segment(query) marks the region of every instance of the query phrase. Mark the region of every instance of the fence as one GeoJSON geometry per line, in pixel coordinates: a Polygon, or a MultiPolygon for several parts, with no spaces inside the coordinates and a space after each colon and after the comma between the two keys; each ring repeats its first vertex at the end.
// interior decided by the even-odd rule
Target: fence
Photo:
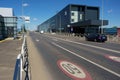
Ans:
{"type": "Polygon", "coordinates": [[[23,36],[23,42],[21,52],[17,57],[16,62],[14,73],[13,80],[30,80],[29,70],[29,66],[28,55],[28,51],[27,47],[26,36],[23,36]]]}

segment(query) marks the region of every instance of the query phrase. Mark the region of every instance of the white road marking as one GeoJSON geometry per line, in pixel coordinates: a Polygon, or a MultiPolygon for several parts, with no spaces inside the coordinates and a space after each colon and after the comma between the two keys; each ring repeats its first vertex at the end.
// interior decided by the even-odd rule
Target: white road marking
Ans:
{"type": "Polygon", "coordinates": [[[53,42],[52,43],[52,44],[68,52],[80,58],[81,58],[90,63],[97,66],[98,67],[107,71],[119,77],[120,77],[120,74],[113,71],[103,66],[92,61],[88,59],[77,54],[61,46],[53,42]]]}
{"type": "Polygon", "coordinates": [[[85,72],[80,68],[77,66],[67,61],[64,61],[60,62],[60,65],[64,71],[73,76],[79,78],[85,78],[86,76],[85,72]]]}
{"type": "Polygon", "coordinates": [[[120,62],[120,57],[112,56],[108,56],[108,58],[118,62],[120,62]]]}
{"type": "Polygon", "coordinates": [[[36,42],[39,42],[38,38],[37,40],[36,38],[36,42]]]}
{"type": "Polygon", "coordinates": [[[118,53],[120,53],[120,51],[110,49],[97,46],[86,44],[78,42],[70,41],[72,40],[67,40],[59,38],[54,37],[54,38],[65,41],[70,42],[77,44],[78,44],[90,47],[100,49],[113,52],[118,53]]]}

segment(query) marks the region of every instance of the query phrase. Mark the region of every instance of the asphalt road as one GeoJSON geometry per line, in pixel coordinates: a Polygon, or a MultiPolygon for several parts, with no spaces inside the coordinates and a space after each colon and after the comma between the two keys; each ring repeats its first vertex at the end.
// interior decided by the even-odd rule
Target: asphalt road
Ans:
{"type": "Polygon", "coordinates": [[[38,52],[41,54],[45,62],[45,66],[47,67],[49,73],[53,78],[55,80],[120,80],[120,44],[108,43],[102,43],[83,41],[79,41],[81,40],[76,41],[67,39],[61,38],[58,36],[54,37],[46,34],[41,34],[33,32],[30,32],[30,37],[31,35],[32,40],[37,48],[38,52]]]}

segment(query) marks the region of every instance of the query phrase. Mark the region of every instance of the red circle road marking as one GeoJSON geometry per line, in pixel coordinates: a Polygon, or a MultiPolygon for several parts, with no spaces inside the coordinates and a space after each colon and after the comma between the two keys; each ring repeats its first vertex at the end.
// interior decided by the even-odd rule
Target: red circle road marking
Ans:
{"type": "Polygon", "coordinates": [[[120,57],[108,55],[106,55],[106,57],[114,61],[119,62],[120,62],[120,57]]]}
{"type": "Polygon", "coordinates": [[[76,64],[73,63],[68,61],[62,60],[58,60],[57,64],[60,69],[68,76],[74,80],[92,80],[92,79],[88,72],[84,69],[76,64]]]}

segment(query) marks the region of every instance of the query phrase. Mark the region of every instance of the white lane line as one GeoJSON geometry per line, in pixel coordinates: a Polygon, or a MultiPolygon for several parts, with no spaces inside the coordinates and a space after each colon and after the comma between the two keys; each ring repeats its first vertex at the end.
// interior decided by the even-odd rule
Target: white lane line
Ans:
{"type": "Polygon", "coordinates": [[[37,40],[36,38],[36,42],[39,42],[38,38],[37,40]]]}
{"type": "Polygon", "coordinates": [[[120,53],[120,51],[110,49],[97,46],[86,44],[78,42],[76,42],[72,41],[59,38],[54,37],[54,38],[65,41],[70,42],[77,44],[83,45],[89,47],[95,48],[108,51],[118,53],[120,53]]]}
{"type": "Polygon", "coordinates": [[[92,61],[88,59],[77,54],[61,46],[53,42],[52,43],[52,44],[68,52],[78,57],[83,59],[88,62],[96,66],[109,72],[119,77],[120,77],[120,74],[113,71],[103,66],[92,61]]]}

